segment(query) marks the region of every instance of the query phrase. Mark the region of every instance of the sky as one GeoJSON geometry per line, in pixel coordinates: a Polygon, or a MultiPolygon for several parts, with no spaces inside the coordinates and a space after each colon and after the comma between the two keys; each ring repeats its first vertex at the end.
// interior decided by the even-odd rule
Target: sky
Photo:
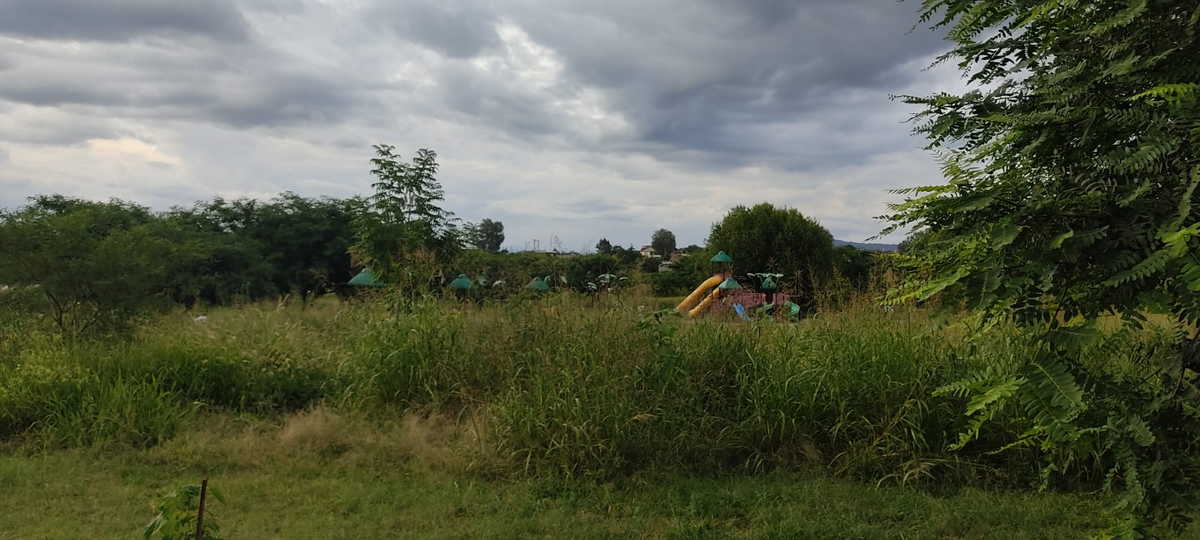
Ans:
{"type": "Polygon", "coordinates": [[[372,144],[391,144],[407,160],[423,147],[437,151],[446,208],[468,222],[488,218],[504,222],[507,248],[550,247],[586,252],[603,236],[616,244],[642,246],[659,227],[673,230],[680,245],[703,243],[711,226],[732,206],[764,202],[796,208],[826,226],[839,240],[862,241],[880,232],[891,189],[941,182],[937,164],[905,121],[916,110],[888,96],[957,90],[961,82],[953,68],[926,69],[948,44],[916,20],[919,2],[886,0],[402,0],[0,0],[0,208],[16,208],[30,195],[56,193],[94,199],[122,198],[161,210],[217,196],[267,199],[287,190],[306,196],[346,197],[370,193],[372,144]]]}

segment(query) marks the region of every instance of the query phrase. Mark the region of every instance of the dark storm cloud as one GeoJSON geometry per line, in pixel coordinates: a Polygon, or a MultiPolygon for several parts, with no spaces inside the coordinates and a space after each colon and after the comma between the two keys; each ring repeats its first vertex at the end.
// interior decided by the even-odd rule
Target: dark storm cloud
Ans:
{"type": "Polygon", "coordinates": [[[944,47],[934,32],[909,32],[916,19],[917,0],[607,0],[599,3],[544,0],[0,0],[0,146],[10,153],[0,191],[39,192],[48,189],[102,197],[112,192],[182,204],[209,194],[260,196],[291,188],[312,195],[362,193],[371,183],[364,167],[372,142],[391,142],[408,155],[417,147],[435,148],[443,158],[447,199],[464,218],[504,217],[514,240],[550,232],[641,244],[661,225],[697,241],[730,205],[764,200],[791,205],[820,199],[818,217],[855,234],[872,228],[881,203],[864,195],[908,184],[904,178],[936,174],[936,167],[922,163],[902,121],[908,112],[887,95],[912,92],[924,62],[944,47]]]}
{"type": "MultiPolygon", "coordinates": [[[[773,139],[759,128],[766,123],[808,122],[834,134],[854,128],[830,123],[827,111],[843,93],[861,88],[874,91],[872,107],[859,108],[864,115],[886,105],[886,95],[910,82],[915,72],[895,68],[939,49],[941,43],[928,31],[906,35],[915,17],[916,4],[874,0],[667,0],[651,3],[629,0],[571,5],[517,0],[496,2],[418,0],[406,2],[380,1],[359,11],[359,23],[431,49],[454,61],[437,67],[432,74],[438,85],[433,101],[444,110],[427,113],[462,117],[520,138],[554,137],[606,151],[649,152],[673,160],[678,158],[704,166],[736,166],[761,158],[783,163],[796,154],[792,141],[773,139]],[[462,60],[504,52],[497,25],[511,22],[561,61],[560,80],[555,88],[532,88],[505,72],[487,73],[462,60]],[[629,123],[633,131],[620,137],[588,140],[588,128],[573,128],[552,101],[567,99],[584,87],[598,91],[603,107],[629,123]]],[[[113,109],[122,116],[206,121],[236,128],[324,124],[359,118],[384,104],[382,73],[371,73],[369,60],[348,77],[305,68],[305,58],[278,52],[266,39],[245,41],[250,28],[242,11],[310,15],[311,5],[261,0],[243,2],[241,11],[227,1],[199,3],[143,0],[0,0],[0,32],[49,38],[118,40],[166,31],[199,33],[227,41],[209,46],[184,41],[143,43],[57,57],[45,51],[23,56],[1,57],[0,99],[39,106],[86,105],[113,109]]],[[[423,108],[434,103],[394,103],[386,105],[423,108]]],[[[789,167],[813,166],[814,162],[793,160],[789,167]]]]}
{"type": "Polygon", "coordinates": [[[915,19],[915,4],[874,0],[750,1],[724,0],[704,4],[659,2],[649,6],[616,2],[592,7],[593,12],[553,11],[524,26],[533,38],[562,55],[571,74],[581,83],[605,88],[609,104],[637,123],[640,141],[709,152],[758,145],[770,152],[770,140],[742,140],[740,126],[770,122],[812,120],[841,93],[857,89],[873,90],[877,106],[885,106],[888,93],[908,85],[918,72],[894,69],[911,60],[928,56],[942,48],[942,42],[930,32],[907,33],[915,19]]]}
{"type": "Polygon", "coordinates": [[[254,81],[255,85],[240,88],[227,93],[208,97],[212,99],[201,106],[197,116],[199,120],[208,118],[229,126],[240,128],[305,124],[334,124],[354,116],[356,109],[367,106],[372,100],[354,89],[342,86],[333,81],[306,74],[273,73],[262,79],[254,81]]]}
{"type": "Polygon", "coordinates": [[[246,39],[249,34],[248,25],[241,13],[230,1],[222,0],[0,0],[0,33],[28,38],[91,41],[126,41],[149,35],[191,34],[208,36],[223,40],[237,41],[246,39]]]}
{"type": "MultiPolygon", "coordinates": [[[[665,0],[651,3],[633,0],[581,4],[519,0],[441,7],[431,0],[414,2],[381,2],[366,12],[373,24],[385,26],[401,39],[426,46],[452,59],[485,56],[503,48],[495,28],[506,21],[526,32],[534,43],[553,52],[563,64],[563,91],[586,87],[601,91],[605,107],[633,124],[632,138],[623,141],[601,140],[607,150],[650,151],[667,158],[702,155],[705,168],[723,163],[738,165],[764,155],[781,159],[793,143],[762,138],[756,127],[766,123],[811,122],[830,132],[847,130],[840,125],[825,125],[827,108],[836,106],[845,92],[868,90],[872,99],[856,105],[864,116],[890,107],[886,97],[910,84],[920,72],[900,67],[940,51],[944,45],[933,32],[909,32],[916,19],[917,3],[874,0],[665,0]]],[[[560,96],[553,90],[514,87],[509,80],[451,65],[438,74],[445,107],[489,125],[524,136],[571,136],[560,111],[546,105],[560,96]]],[[[811,160],[790,167],[813,166],[811,160]]]]}
{"type": "Polygon", "coordinates": [[[29,43],[21,47],[8,74],[0,79],[0,100],[40,107],[82,107],[98,118],[121,117],[209,122],[236,128],[336,123],[353,116],[356,109],[374,102],[362,86],[339,80],[339,71],[306,68],[299,60],[264,46],[249,44],[230,44],[205,47],[158,46],[144,43],[98,45],[80,52],[54,54],[58,50],[29,43]]]}
{"type": "Polygon", "coordinates": [[[571,214],[575,214],[581,216],[619,218],[626,219],[630,217],[630,211],[624,206],[614,202],[598,201],[591,198],[584,197],[580,197],[573,200],[568,200],[564,201],[559,205],[559,209],[571,214]]]}
{"type": "Polygon", "coordinates": [[[417,0],[408,2],[390,2],[382,3],[367,11],[366,15],[371,24],[392,31],[401,39],[422,44],[452,58],[469,58],[477,55],[485,49],[498,43],[498,37],[494,27],[496,16],[482,4],[473,2],[443,2],[436,0],[417,0]]]}
{"type": "Polygon", "coordinates": [[[511,136],[536,137],[560,133],[565,127],[546,106],[548,96],[526,90],[517,85],[498,84],[495,80],[481,76],[473,70],[450,66],[439,75],[439,88],[443,102],[455,114],[484,119],[490,124],[500,126],[511,136]]]}

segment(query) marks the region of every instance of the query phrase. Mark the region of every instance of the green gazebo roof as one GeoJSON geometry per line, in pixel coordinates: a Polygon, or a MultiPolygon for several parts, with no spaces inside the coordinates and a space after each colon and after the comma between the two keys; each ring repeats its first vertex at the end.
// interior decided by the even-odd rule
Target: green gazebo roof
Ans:
{"type": "Polygon", "coordinates": [[[711,258],[710,261],[712,263],[731,263],[733,262],[732,258],[723,251],[720,252],[711,258]]]}
{"type": "Polygon", "coordinates": [[[450,282],[448,286],[452,289],[463,290],[467,290],[473,287],[474,283],[464,274],[461,274],[450,282]]]}
{"type": "Polygon", "coordinates": [[[357,286],[376,287],[384,287],[386,284],[376,278],[369,268],[364,268],[363,270],[348,281],[349,285],[357,286]]]}
{"type": "Polygon", "coordinates": [[[740,289],[741,285],[732,277],[728,277],[717,287],[721,290],[725,290],[726,291],[740,289]]]}
{"type": "Polygon", "coordinates": [[[760,287],[765,290],[773,290],[777,289],[777,285],[773,277],[768,277],[764,279],[760,287]]]}
{"type": "Polygon", "coordinates": [[[530,283],[526,285],[526,288],[541,292],[545,292],[550,290],[549,285],[543,279],[539,277],[535,277],[530,283]]]}

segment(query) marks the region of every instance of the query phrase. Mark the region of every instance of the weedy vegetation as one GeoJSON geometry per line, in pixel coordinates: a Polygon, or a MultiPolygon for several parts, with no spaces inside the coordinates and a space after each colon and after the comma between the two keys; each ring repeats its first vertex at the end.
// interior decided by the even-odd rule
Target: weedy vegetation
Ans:
{"type": "MultiPolygon", "coordinates": [[[[843,478],[865,486],[917,488],[932,493],[952,489],[1027,490],[1045,483],[1058,492],[1089,493],[1108,481],[1106,462],[1079,462],[1073,475],[1044,478],[1041,465],[1049,449],[1016,443],[1039,421],[1029,410],[1015,405],[987,408],[985,423],[960,411],[977,409],[980,399],[963,390],[976,373],[1017,373],[1036,344],[1013,326],[997,325],[979,332],[974,318],[937,319],[931,309],[908,306],[886,311],[864,298],[792,325],[766,320],[742,325],[722,320],[686,320],[659,310],[656,299],[633,292],[590,297],[570,293],[484,304],[430,298],[409,300],[399,312],[393,302],[343,303],[331,298],[304,309],[282,303],[212,310],[203,325],[183,311],[147,321],[131,340],[67,341],[45,321],[11,320],[0,342],[0,436],[12,456],[50,456],[79,451],[154,455],[166,462],[191,462],[197,475],[239,471],[243,454],[268,453],[377,471],[395,466],[483,482],[535,479],[577,489],[645,479],[728,478],[797,474],[810,478],[843,478]],[[270,445],[190,454],[188,441],[230,429],[231,422],[258,434],[277,429],[270,445]]],[[[1118,379],[1133,377],[1144,358],[1169,355],[1180,335],[1165,317],[1137,332],[1108,332],[1091,345],[1096,369],[1118,379]]]]}

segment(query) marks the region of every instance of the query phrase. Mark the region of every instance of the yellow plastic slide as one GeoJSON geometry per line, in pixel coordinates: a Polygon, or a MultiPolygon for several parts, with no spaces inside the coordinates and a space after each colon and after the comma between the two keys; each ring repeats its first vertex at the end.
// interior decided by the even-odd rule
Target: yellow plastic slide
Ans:
{"type": "Polygon", "coordinates": [[[694,308],[687,313],[688,317],[695,317],[699,315],[711,306],[718,298],[722,291],[721,289],[713,289],[711,293],[701,302],[694,308]]]}
{"type": "Polygon", "coordinates": [[[682,314],[693,316],[697,315],[710,305],[719,291],[719,289],[713,290],[711,295],[708,291],[718,286],[724,279],[720,274],[716,274],[706,280],[676,307],[675,310],[682,314]],[[701,300],[703,297],[705,301],[701,303],[693,309],[692,306],[701,300]]]}

